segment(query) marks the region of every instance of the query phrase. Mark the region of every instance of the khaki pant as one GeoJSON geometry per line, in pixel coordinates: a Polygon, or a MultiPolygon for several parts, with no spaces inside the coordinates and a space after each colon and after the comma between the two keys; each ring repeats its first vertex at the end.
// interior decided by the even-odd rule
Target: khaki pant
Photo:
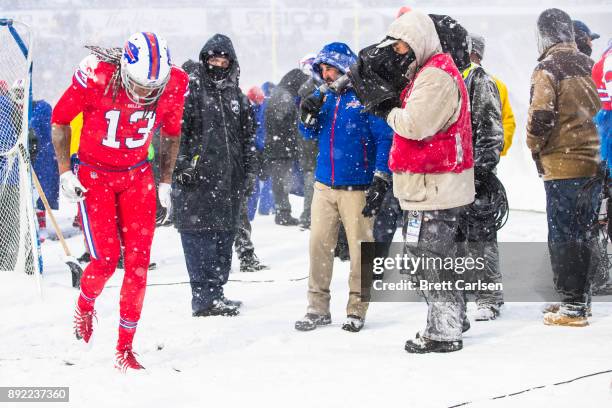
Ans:
{"type": "Polygon", "coordinates": [[[329,314],[330,293],[329,289],[332,276],[334,257],[334,250],[337,241],[339,222],[343,223],[347,236],[351,261],[349,281],[349,299],[347,307],[347,315],[354,315],[364,318],[368,307],[368,302],[361,302],[360,296],[361,290],[361,253],[360,242],[373,242],[373,218],[366,218],[361,213],[365,205],[365,191],[353,191],[333,189],[316,181],[314,188],[314,193],[311,212],[312,219],[310,241],[310,260],[308,302],[308,312],[322,315],[329,314]]]}

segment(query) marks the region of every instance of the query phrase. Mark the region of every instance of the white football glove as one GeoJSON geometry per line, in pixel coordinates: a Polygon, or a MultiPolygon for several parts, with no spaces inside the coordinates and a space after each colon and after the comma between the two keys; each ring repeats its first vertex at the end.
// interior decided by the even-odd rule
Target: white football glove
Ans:
{"type": "Polygon", "coordinates": [[[158,225],[162,225],[166,223],[170,216],[171,212],[171,193],[172,189],[170,184],[166,183],[160,183],[158,187],[158,197],[161,205],[165,211],[158,211],[156,222],[158,225]]]}
{"type": "Polygon", "coordinates": [[[83,186],[76,175],[70,171],[66,171],[60,175],[60,183],[62,192],[67,199],[71,202],[75,203],[84,200],[87,189],[83,186]]]}
{"type": "Polygon", "coordinates": [[[171,194],[172,188],[170,184],[166,183],[160,183],[158,187],[158,194],[159,200],[162,206],[168,210],[170,209],[171,205],[171,194]]]}

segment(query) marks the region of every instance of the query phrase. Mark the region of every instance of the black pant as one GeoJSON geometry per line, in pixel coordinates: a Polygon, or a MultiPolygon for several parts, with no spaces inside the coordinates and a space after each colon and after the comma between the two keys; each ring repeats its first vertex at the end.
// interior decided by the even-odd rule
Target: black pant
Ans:
{"type": "Polygon", "coordinates": [[[272,187],[275,203],[277,217],[286,218],[291,217],[291,206],[289,200],[289,193],[291,188],[293,173],[293,159],[282,159],[269,162],[269,170],[272,181],[272,187]]]}
{"type": "Polygon", "coordinates": [[[197,232],[181,232],[180,234],[192,291],[192,311],[196,312],[209,309],[215,300],[223,298],[223,285],[228,281],[232,258],[232,246],[235,235],[233,231],[199,231],[197,232]]]}
{"type": "MultiPolygon", "coordinates": [[[[462,211],[464,211],[464,207],[434,211],[404,211],[404,237],[405,241],[404,252],[411,257],[418,258],[453,258],[457,256],[459,249],[462,244],[459,232],[462,211]],[[416,219],[420,221],[420,228],[418,232],[418,243],[409,243],[407,237],[408,224],[416,219]]],[[[456,341],[462,339],[463,324],[465,317],[465,304],[463,294],[453,284],[462,277],[452,269],[440,269],[424,267],[415,271],[418,278],[429,283],[451,282],[450,288],[439,289],[435,287],[422,291],[428,305],[427,324],[423,336],[429,339],[439,341],[456,341]]]]}
{"type": "Polygon", "coordinates": [[[387,191],[379,212],[375,217],[373,231],[374,241],[385,245],[385,249],[381,256],[386,256],[388,252],[397,228],[401,221],[402,211],[400,207],[398,199],[393,194],[392,185],[387,191]]]}
{"type": "Polygon", "coordinates": [[[588,182],[589,178],[568,179],[545,181],[545,185],[547,204],[548,242],[555,287],[562,297],[562,302],[582,308],[589,301],[591,271],[594,265],[593,242],[595,237],[591,236],[591,226],[595,221],[599,191],[594,191],[593,196],[586,200],[586,208],[579,208],[578,199],[584,185],[588,182]]]}
{"type": "MultiPolygon", "coordinates": [[[[479,257],[483,258],[484,262],[484,269],[478,272],[477,279],[484,283],[502,283],[502,277],[499,260],[499,252],[497,238],[497,232],[495,228],[495,215],[493,213],[486,215],[476,213],[471,217],[471,222],[462,226],[460,230],[460,240],[467,242],[466,250],[471,258],[475,259],[479,257]]],[[[477,306],[490,307],[498,310],[504,303],[502,290],[477,290],[472,293],[474,293],[477,306]]],[[[469,205],[465,211],[475,211],[469,205]]],[[[486,200],[486,198],[477,196],[476,200],[486,200]]]]}
{"type": "Polygon", "coordinates": [[[244,259],[252,258],[254,254],[254,246],[251,239],[251,234],[252,228],[248,216],[248,211],[247,204],[248,198],[244,197],[240,212],[240,223],[235,238],[234,245],[238,256],[241,261],[244,259]]]}

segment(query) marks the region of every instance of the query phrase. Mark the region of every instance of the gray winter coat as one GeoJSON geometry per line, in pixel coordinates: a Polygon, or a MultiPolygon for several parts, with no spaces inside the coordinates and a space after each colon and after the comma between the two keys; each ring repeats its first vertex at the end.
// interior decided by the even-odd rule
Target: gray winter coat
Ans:
{"type": "MultiPolygon", "coordinates": [[[[318,141],[305,139],[306,138],[299,136],[297,145],[299,152],[299,160],[302,171],[307,172],[314,172],[316,166],[316,162],[319,149],[318,148],[318,141]]],[[[311,77],[301,86],[298,92],[299,99],[304,99],[313,93],[319,84],[311,77]]]]}
{"type": "Polygon", "coordinates": [[[498,89],[494,81],[485,71],[482,67],[474,64],[465,80],[466,85],[470,99],[471,117],[474,152],[474,167],[477,174],[482,171],[492,172],[498,164],[504,141],[504,133],[501,112],[501,103],[498,89]]]}
{"type": "Polygon", "coordinates": [[[267,161],[284,160],[297,158],[298,147],[297,146],[299,136],[298,131],[298,117],[299,111],[297,103],[298,91],[301,85],[307,80],[307,76],[299,69],[293,69],[287,73],[273,90],[264,112],[266,131],[266,140],[264,150],[264,156],[267,161]]]}

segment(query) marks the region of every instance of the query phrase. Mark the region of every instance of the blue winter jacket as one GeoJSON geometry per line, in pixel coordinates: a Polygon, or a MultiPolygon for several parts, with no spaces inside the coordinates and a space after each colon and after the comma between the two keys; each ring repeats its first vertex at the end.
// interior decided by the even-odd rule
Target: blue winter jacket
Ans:
{"type": "MultiPolygon", "coordinates": [[[[391,174],[388,165],[388,156],[392,141],[393,131],[382,119],[365,112],[354,91],[350,87],[339,95],[329,90],[324,95],[325,101],[318,115],[316,125],[310,126],[300,123],[300,130],[304,138],[319,140],[319,151],[315,173],[315,180],[330,186],[364,186],[370,184],[375,170],[391,174]]],[[[313,68],[316,72],[320,72],[319,64],[323,63],[334,66],[344,73],[355,60],[355,56],[345,44],[333,43],[324,47],[315,60],[313,68]]],[[[321,95],[318,90],[313,94],[321,95]]]]}
{"type": "Polygon", "coordinates": [[[265,144],[266,136],[264,112],[270,97],[272,89],[274,88],[274,84],[270,82],[265,82],[261,88],[265,96],[264,100],[261,105],[254,106],[254,115],[257,125],[255,137],[255,146],[258,151],[263,151],[265,144]]]}
{"type": "MultiPolygon", "coordinates": [[[[59,189],[59,172],[51,135],[51,118],[52,108],[45,100],[34,101],[31,119],[30,120],[30,127],[36,134],[38,141],[38,149],[33,167],[40,181],[43,190],[49,202],[51,208],[56,210],[58,209],[59,189]]],[[[37,208],[45,209],[40,198],[37,203],[37,208]]]]}
{"type": "Polygon", "coordinates": [[[612,111],[602,109],[597,114],[594,119],[600,137],[601,147],[601,158],[606,161],[610,172],[612,175],[612,111]]]}

